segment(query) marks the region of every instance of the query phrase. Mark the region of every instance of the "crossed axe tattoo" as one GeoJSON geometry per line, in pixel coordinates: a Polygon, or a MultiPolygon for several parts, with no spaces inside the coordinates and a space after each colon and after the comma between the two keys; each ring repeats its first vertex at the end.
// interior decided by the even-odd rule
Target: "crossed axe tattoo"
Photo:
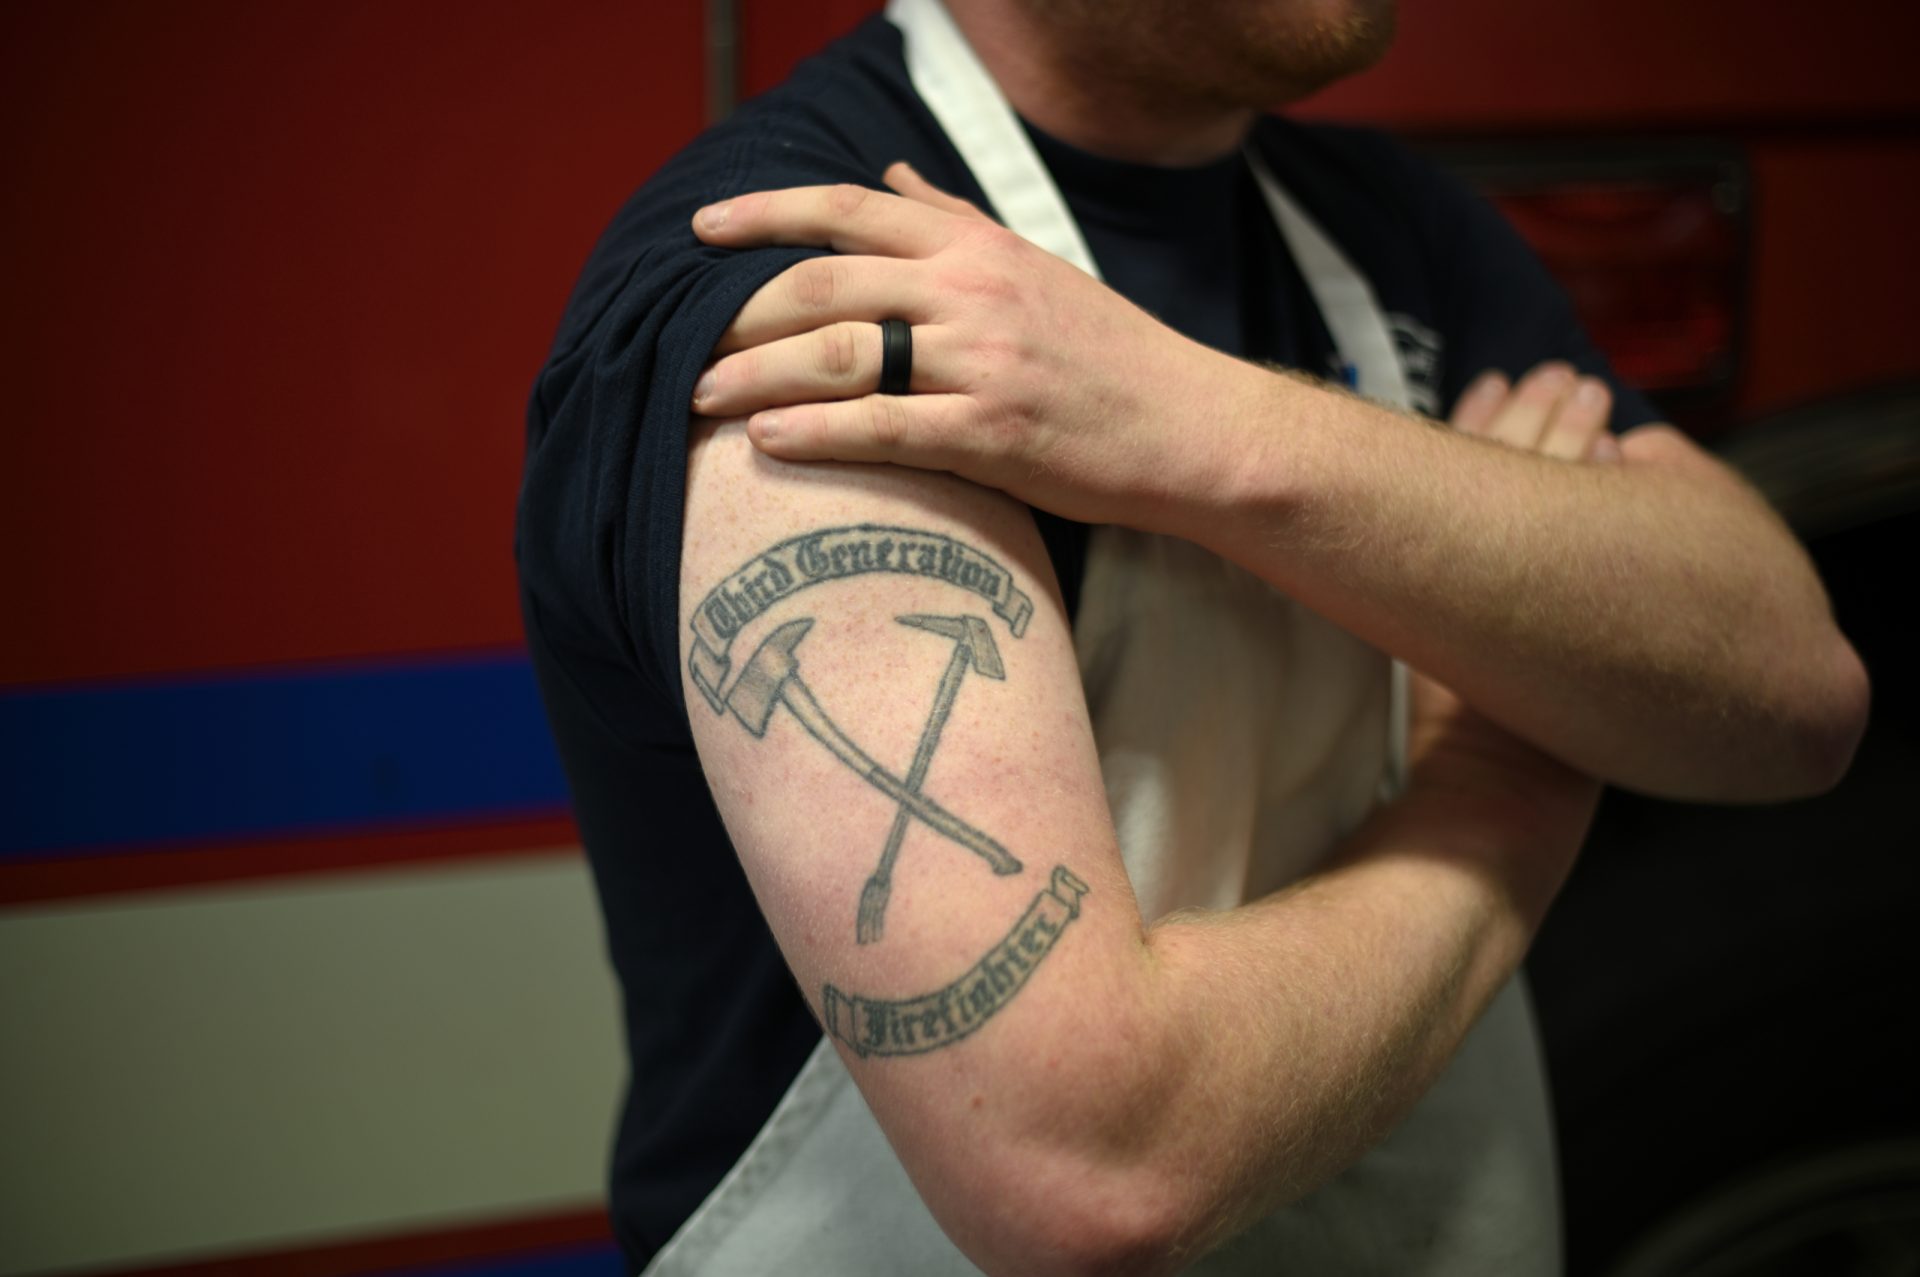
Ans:
{"type": "Polygon", "coordinates": [[[994,680],[1004,680],[1004,667],[987,623],[977,616],[943,617],[917,614],[897,617],[899,623],[949,638],[955,644],[905,781],[886,770],[833,723],[800,677],[796,649],[815,622],[805,617],[780,625],[763,639],[725,696],[725,705],[755,738],[763,737],[776,706],[784,703],[806,731],[848,767],[899,805],[876,869],[863,888],[856,925],[857,942],[867,944],[882,938],[894,864],[911,818],[983,858],[999,876],[1020,873],[1023,864],[997,842],[920,791],[961,684],[969,669],[994,680]]]}

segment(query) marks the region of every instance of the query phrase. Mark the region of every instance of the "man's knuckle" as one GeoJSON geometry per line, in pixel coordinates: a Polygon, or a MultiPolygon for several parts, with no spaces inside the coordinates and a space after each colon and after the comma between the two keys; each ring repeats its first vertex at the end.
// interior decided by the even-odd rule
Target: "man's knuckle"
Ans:
{"type": "Polygon", "coordinates": [[[898,398],[887,396],[876,396],[869,400],[869,429],[873,441],[880,449],[887,450],[896,447],[904,441],[907,428],[905,407],[898,398]]]}
{"type": "Polygon", "coordinates": [[[842,382],[850,379],[857,369],[858,349],[854,325],[847,323],[838,323],[821,330],[817,351],[820,372],[831,381],[842,382]]]}
{"type": "Polygon", "coordinates": [[[830,310],[842,289],[841,265],[830,256],[808,260],[793,269],[792,294],[795,308],[803,314],[816,314],[830,310]]]}
{"type": "Polygon", "coordinates": [[[982,333],[973,339],[967,362],[974,378],[982,382],[990,381],[1016,365],[1020,359],[1022,343],[1005,332],[982,333]]]}
{"type": "Polygon", "coordinates": [[[857,214],[865,205],[872,192],[867,188],[853,183],[842,183],[829,188],[827,201],[829,209],[833,214],[842,217],[849,217],[857,214]]]}
{"type": "Polygon", "coordinates": [[[1022,283],[1004,271],[983,272],[977,284],[977,296],[986,301],[998,304],[1004,304],[1018,301],[1022,291],[1022,283]]]}
{"type": "Polygon", "coordinates": [[[957,294],[965,291],[964,285],[971,272],[970,268],[952,264],[942,264],[933,271],[929,282],[935,291],[941,294],[957,294]]]}
{"type": "Polygon", "coordinates": [[[1031,429],[1028,416],[1017,404],[1004,403],[997,406],[997,410],[985,413],[974,423],[972,432],[976,443],[992,454],[1019,463],[1039,463],[1041,450],[1036,432],[1031,429]]]}
{"type": "Polygon", "coordinates": [[[998,255],[1007,255],[1015,253],[1020,245],[1026,243],[1022,238],[998,223],[985,221],[967,228],[965,235],[979,250],[998,255]]]}
{"type": "Polygon", "coordinates": [[[976,304],[989,304],[1009,300],[1017,294],[1017,285],[1000,271],[975,265],[954,266],[944,272],[940,283],[946,293],[976,304]]]}

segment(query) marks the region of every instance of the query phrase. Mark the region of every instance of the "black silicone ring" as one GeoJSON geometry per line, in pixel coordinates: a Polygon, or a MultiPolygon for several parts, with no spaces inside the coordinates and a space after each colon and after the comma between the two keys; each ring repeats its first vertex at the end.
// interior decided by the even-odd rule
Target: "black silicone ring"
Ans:
{"type": "Polygon", "coordinates": [[[878,393],[889,395],[904,395],[909,393],[913,358],[911,328],[905,320],[894,318],[881,321],[882,353],[878,393]]]}

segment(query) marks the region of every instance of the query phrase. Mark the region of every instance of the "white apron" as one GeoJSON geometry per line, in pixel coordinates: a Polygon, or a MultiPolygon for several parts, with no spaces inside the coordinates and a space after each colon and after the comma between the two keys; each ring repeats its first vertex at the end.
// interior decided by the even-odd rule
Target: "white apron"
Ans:
{"type": "MultiPolygon", "coordinates": [[[[1183,907],[1229,908],[1302,878],[1405,777],[1406,670],[1239,568],[1189,543],[1127,529],[1094,529],[1073,635],[1119,845],[1146,920],[1183,907]]],[[[1256,1274],[1549,1277],[1560,1272],[1557,1191],[1545,1085],[1529,1008],[1517,976],[1495,999],[1429,1094],[1382,1144],[1310,1196],[1271,1215],[1187,1270],[1204,1277],[1256,1274]]],[[[647,1277],[959,1277],[979,1271],[948,1241],[915,1191],[829,1039],[823,1038],[743,1157],[648,1266],[647,1277]]],[[[890,0],[886,16],[902,29],[913,83],[1008,228],[1098,277],[1098,270],[1065,204],[1013,112],[938,0],[890,0]]],[[[1393,341],[1368,283],[1249,150],[1248,162],[1360,394],[1405,407],[1408,389],[1393,341]]]]}

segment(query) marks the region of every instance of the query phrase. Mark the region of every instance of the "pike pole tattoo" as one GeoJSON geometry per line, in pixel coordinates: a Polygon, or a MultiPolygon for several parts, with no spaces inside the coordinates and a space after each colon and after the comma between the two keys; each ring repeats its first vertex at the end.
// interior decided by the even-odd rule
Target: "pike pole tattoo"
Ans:
{"type": "MultiPolygon", "coordinates": [[[[940,579],[987,602],[1014,638],[1023,637],[1033,606],[1006,569],[986,553],[937,532],[864,524],[822,529],[782,541],[731,573],[702,599],[690,621],[689,676],[716,714],[731,713],[754,738],[763,738],[775,710],[783,704],[814,740],[897,806],[892,827],[855,910],[855,940],[864,946],[882,940],[895,863],[910,822],[915,821],[981,858],[997,876],[1022,873],[1023,863],[992,837],[949,811],[921,789],[966,675],[1004,682],[1006,672],[989,622],[980,615],[902,615],[898,623],[951,641],[952,652],[904,779],[881,765],[834,724],[801,677],[796,650],[817,622],[808,615],[784,622],[768,633],[730,682],[732,641],[748,624],[800,590],[821,582],[878,571],[940,579]]],[[[824,986],[822,1018],[828,1029],[861,1056],[925,1053],[966,1037],[1012,999],[1078,912],[1088,886],[1062,865],[1006,937],[961,977],[941,990],[902,1002],[871,999],[824,986]]]]}

